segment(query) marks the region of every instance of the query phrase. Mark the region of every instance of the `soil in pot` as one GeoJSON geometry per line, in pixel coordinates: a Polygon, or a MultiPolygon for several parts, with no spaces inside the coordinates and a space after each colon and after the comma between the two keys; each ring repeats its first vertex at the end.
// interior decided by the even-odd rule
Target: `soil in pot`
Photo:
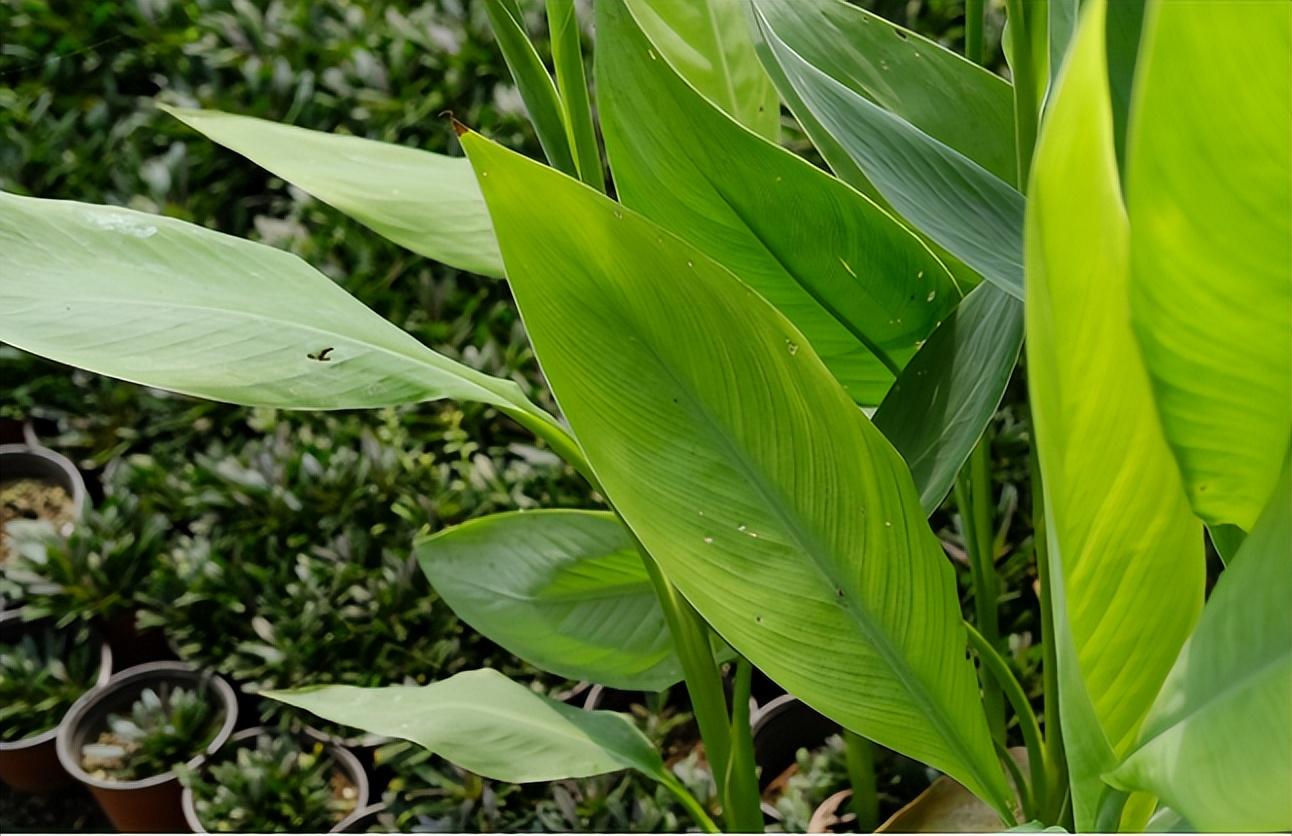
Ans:
{"type": "Polygon", "coordinates": [[[9,557],[10,547],[7,530],[10,524],[21,521],[46,525],[59,534],[66,535],[79,515],[85,496],[84,482],[70,460],[49,449],[19,444],[0,445],[0,564],[9,557]]]}
{"type": "Polygon", "coordinates": [[[195,771],[185,773],[184,812],[194,832],[327,832],[367,802],[368,782],[359,763],[352,753],[306,734],[263,728],[244,730],[233,737],[230,747],[195,771]]]}
{"type": "Polygon", "coordinates": [[[96,634],[82,623],[59,628],[49,619],[23,623],[20,610],[0,614],[0,781],[23,792],[44,792],[66,784],[69,780],[58,760],[54,743],[58,727],[68,709],[88,691],[106,681],[111,672],[111,655],[96,634]]]}
{"type": "Polygon", "coordinates": [[[185,828],[178,771],[196,767],[204,757],[214,753],[229,738],[238,715],[234,691],[224,680],[177,663],[151,663],[133,667],[113,677],[106,687],[81,699],[69,710],[58,738],[58,756],[69,773],[86,786],[117,829],[124,832],[179,831],[185,828]]]}

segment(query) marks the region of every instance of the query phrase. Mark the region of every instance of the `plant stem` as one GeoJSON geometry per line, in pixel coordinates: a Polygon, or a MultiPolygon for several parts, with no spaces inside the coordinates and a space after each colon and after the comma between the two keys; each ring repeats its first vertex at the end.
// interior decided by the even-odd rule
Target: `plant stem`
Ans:
{"type": "Polygon", "coordinates": [[[1030,778],[1030,793],[1035,798],[1037,789],[1046,786],[1046,774],[1045,751],[1038,722],[1025,693],[1004,659],[992,645],[971,625],[965,623],[970,644],[978,655],[983,667],[995,678],[1014,709],[1028,753],[1030,778]]]}
{"type": "Polygon", "coordinates": [[[585,184],[605,193],[605,179],[593,121],[584,68],[576,6],[572,0],[546,0],[546,11],[558,92],[561,102],[567,135],[579,177],[585,184]]]}
{"type": "Polygon", "coordinates": [[[1049,782],[1041,806],[1042,815],[1047,822],[1057,821],[1064,799],[1066,787],[1066,764],[1059,708],[1059,693],[1054,604],[1051,572],[1048,557],[1043,485],[1038,458],[1033,444],[1029,459],[1032,499],[1032,519],[1040,601],[1043,657],[1043,710],[1047,768],[1049,782]]]}
{"type": "Polygon", "coordinates": [[[862,832],[872,832],[878,824],[878,798],[874,760],[874,752],[872,742],[846,729],[843,734],[845,749],[847,769],[853,793],[852,807],[857,818],[857,831],[862,832]]]}
{"type": "MultiPolygon", "coordinates": [[[[730,768],[731,740],[729,718],[720,672],[712,651],[708,626],[690,604],[665,577],[654,560],[638,540],[637,545],[665,615],[682,668],[698,726],[720,795],[726,783],[723,779],[730,768]]],[[[751,800],[742,794],[735,797],[721,797],[724,817],[730,830],[740,831],[738,824],[756,819],[761,830],[761,813],[756,792],[751,800]]],[[[743,782],[733,782],[732,787],[744,786],[743,782]]]]}
{"type": "MultiPolygon", "coordinates": [[[[971,571],[976,628],[994,647],[999,641],[997,604],[998,594],[994,558],[994,539],[989,460],[990,441],[987,429],[971,453],[956,482],[955,495],[960,514],[966,549],[971,571]]],[[[991,678],[983,676],[982,683],[983,700],[992,737],[1003,744],[1005,740],[1004,703],[999,687],[991,678]]]]}
{"type": "Polygon", "coordinates": [[[1038,126],[1038,92],[1036,70],[1026,10],[1026,0],[1006,0],[1009,36],[1011,47],[1012,69],[1014,93],[1016,154],[1018,169],[1018,184],[1021,192],[1026,193],[1032,155],[1036,141],[1038,126]]]}
{"type": "Polygon", "coordinates": [[[705,833],[721,833],[720,829],[691,792],[674,776],[665,767],[663,773],[655,778],[664,786],[670,790],[705,833]]]}
{"type": "Polygon", "coordinates": [[[1001,761],[1009,772],[1019,795],[1024,819],[1028,821],[1036,819],[1036,804],[1034,796],[1035,788],[1029,786],[1018,765],[1008,748],[999,742],[995,742],[994,746],[1001,761]]]}
{"type": "Polygon", "coordinates": [[[723,798],[730,799],[729,808],[732,812],[730,823],[733,829],[742,832],[760,832],[763,828],[763,819],[759,796],[750,718],[750,701],[752,681],[752,664],[741,656],[737,661],[731,708],[731,753],[724,781],[723,798]]]}
{"type": "Polygon", "coordinates": [[[983,33],[984,17],[984,0],[965,0],[965,55],[967,59],[982,66],[984,60],[983,33]]]}

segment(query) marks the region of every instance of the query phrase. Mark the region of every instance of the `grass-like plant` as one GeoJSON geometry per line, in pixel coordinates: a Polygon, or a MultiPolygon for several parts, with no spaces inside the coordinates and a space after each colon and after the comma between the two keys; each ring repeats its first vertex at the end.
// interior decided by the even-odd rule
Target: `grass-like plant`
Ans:
{"type": "MultiPolygon", "coordinates": [[[[1153,816],[1211,830],[1292,828],[1292,712],[1288,697],[1292,520],[1292,276],[1292,4],[1007,0],[1011,81],[843,0],[596,0],[596,109],[615,190],[611,198],[585,76],[575,3],[547,1],[553,73],[544,64],[515,0],[483,2],[550,166],[526,159],[457,124],[466,160],[207,111],[171,110],[180,119],[418,254],[509,283],[564,420],[537,406],[518,386],[432,351],[292,256],[172,220],[122,209],[0,196],[0,338],[38,354],[157,387],[239,403],[305,409],[364,408],[445,398],[481,402],[514,419],[580,472],[613,510],[496,514],[423,539],[417,555],[436,589],[465,620],[521,658],[561,676],[653,691],[684,680],[719,788],[716,805],[699,803],[626,717],[559,706],[490,670],[467,672],[420,689],[331,686],[276,696],[338,722],[417,741],[473,772],[508,781],[547,780],[634,768],[673,791],[703,828],[761,829],[745,706],[753,667],[843,725],[853,786],[873,798],[873,741],[951,775],[1008,824],[1031,821],[1083,830],[1142,829],[1153,816]],[[1037,716],[1004,651],[987,425],[1016,366],[1025,334],[1044,710],[1037,716]],[[954,490],[974,611],[964,620],[954,575],[926,518],[954,490]],[[833,172],[826,173],[777,144],[783,102],[833,172]],[[1228,563],[1205,607],[1207,540],[1228,563]],[[733,700],[726,701],[719,672],[728,647],[735,651],[733,700]],[[1012,737],[1029,750],[1026,770],[1005,753],[1012,737]]],[[[981,51],[983,3],[967,4],[970,53],[981,51]]]]}
{"type": "MultiPolygon", "coordinates": [[[[101,658],[99,648],[84,624],[64,628],[45,627],[18,637],[5,637],[0,643],[0,740],[11,742],[34,736],[56,727],[72,703],[94,684],[99,674],[101,658]]],[[[5,631],[18,628],[9,625],[5,631]]]]}
{"type": "Polygon", "coordinates": [[[208,764],[196,772],[182,772],[182,779],[193,794],[195,813],[209,832],[326,832],[355,808],[358,791],[321,743],[304,741],[293,734],[266,732],[234,748],[230,754],[208,764]]]}
{"type": "Polygon", "coordinates": [[[194,758],[215,738],[224,720],[223,710],[212,701],[212,695],[203,687],[193,689],[163,684],[157,688],[145,687],[126,715],[109,714],[106,721],[107,727],[94,742],[82,745],[82,767],[91,775],[102,780],[130,781],[164,774],[194,758]]]}

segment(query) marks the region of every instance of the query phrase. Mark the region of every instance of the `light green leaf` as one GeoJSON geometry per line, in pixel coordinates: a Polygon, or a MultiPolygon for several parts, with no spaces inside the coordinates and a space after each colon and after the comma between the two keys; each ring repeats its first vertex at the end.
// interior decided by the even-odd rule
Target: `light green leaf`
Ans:
{"type": "Polygon", "coordinates": [[[639,28],[624,0],[597,0],[599,109],[620,200],[689,241],[740,277],[794,322],[852,397],[865,405],[878,403],[900,369],[961,296],[947,270],[918,238],[861,194],[788,151],[749,132],[704,99],[673,70],[639,28]]]}
{"type": "Polygon", "coordinates": [[[1205,578],[1202,532],[1185,499],[1179,475],[1155,415],[1149,380],[1139,359],[1129,322],[1128,229],[1118,184],[1104,50],[1104,3],[1094,0],[1087,5],[1040,136],[1033,168],[1027,228],[1028,298],[1026,309],[1029,384],[1042,474],[1058,648],[1061,719],[1078,830],[1090,829],[1102,788],[1101,774],[1132,746],[1138,729],[1201,608],[1205,578]]]}
{"type": "Polygon", "coordinates": [[[740,3],[732,0],[626,0],[651,41],[690,84],[710,101],[741,124],[769,140],[777,141],[780,130],[780,107],[776,89],[757,58],[748,23],[740,3]]]}
{"type": "Polygon", "coordinates": [[[1000,402],[1019,356],[1023,337],[1023,304],[990,284],[976,287],[935,331],[910,362],[873,416],[874,423],[900,452],[910,468],[925,512],[930,514],[938,508],[1000,402]]]}
{"type": "Polygon", "coordinates": [[[450,528],[418,543],[415,555],[436,591],[461,618],[491,640],[535,666],[567,678],[587,680],[617,688],[658,692],[682,679],[682,669],[673,651],[669,630],[641,557],[627,529],[610,512],[550,510],[491,515],[450,528]]]}
{"type": "Polygon", "coordinates": [[[1292,828],[1292,653],[1292,611],[1286,598],[1292,586],[1292,473],[1285,464],[1284,474],[1264,511],[1231,564],[1220,577],[1195,632],[1178,658],[1141,732],[1138,745],[1109,778],[1116,787],[1151,791],[1202,831],[1285,831],[1292,828]]]}
{"type": "Polygon", "coordinates": [[[584,777],[631,768],[658,779],[664,772],[660,757],[646,737],[623,714],[574,708],[541,695],[489,668],[465,672],[425,686],[391,686],[375,688],[335,685],[266,692],[265,696],[310,712],[326,720],[375,734],[409,740],[476,774],[496,780],[519,783],[584,777]]]}
{"type": "Polygon", "coordinates": [[[462,138],[478,174],[497,230],[512,287],[543,367],[609,498],[673,583],[735,649],[804,701],[862,735],[949,772],[1002,810],[1009,792],[992,748],[968,659],[953,574],[927,524],[905,464],[856,408],[797,329],[733,275],[667,231],[588,188],[471,133],[462,138]]]}
{"type": "Polygon", "coordinates": [[[323,132],[217,111],[159,107],[210,139],[238,153],[409,250],[454,267],[494,277],[502,276],[501,260],[487,212],[468,161],[384,142],[323,132]]]}
{"type": "MultiPolygon", "coordinates": [[[[748,0],[774,33],[804,61],[881,108],[901,118],[937,142],[947,145],[1010,185],[1018,181],[1013,136],[1013,103],[1011,87],[1005,80],[935,42],[843,0],[748,0]]],[[[823,156],[834,166],[833,155],[822,148],[823,156]]],[[[816,133],[805,123],[804,128],[816,142],[816,133]]],[[[797,117],[803,108],[791,106],[797,117]]]]}
{"type": "Polygon", "coordinates": [[[1292,436],[1292,148],[1292,2],[1158,3],[1148,9],[1129,138],[1128,202],[1132,232],[1131,312],[1137,337],[1156,393],[1158,410],[1182,472],[1193,510],[1209,524],[1230,523],[1249,530],[1269,497],[1292,436]]]}
{"type": "Polygon", "coordinates": [[[797,51],[809,37],[807,27],[773,24],[768,12],[794,6],[756,0],[755,15],[770,60],[775,62],[782,86],[791,88],[795,98],[901,216],[950,253],[1010,294],[1022,299],[1022,232],[1024,199],[1010,184],[954,148],[929,136],[904,118],[884,108],[812,64],[797,51]]]}
{"type": "Polygon", "coordinates": [[[525,31],[524,21],[514,0],[482,0],[493,32],[548,161],[556,168],[574,177],[578,174],[571,147],[563,104],[554,82],[525,31]]]}
{"type": "Polygon", "coordinates": [[[546,0],[546,8],[553,60],[564,121],[580,180],[601,191],[605,190],[604,171],[592,115],[582,53],[581,34],[575,1],[571,0],[546,0]]]}
{"type": "Polygon", "coordinates": [[[435,353],[364,306],[328,278],[289,253],[172,219],[116,207],[22,197],[0,193],[0,339],[27,351],[102,374],[181,393],[240,404],[298,409],[350,409],[450,398],[492,404],[549,441],[559,453],[578,466],[582,458],[575,443],[553,418],[526,399],[515,383],[494,378],[435,353]]]}

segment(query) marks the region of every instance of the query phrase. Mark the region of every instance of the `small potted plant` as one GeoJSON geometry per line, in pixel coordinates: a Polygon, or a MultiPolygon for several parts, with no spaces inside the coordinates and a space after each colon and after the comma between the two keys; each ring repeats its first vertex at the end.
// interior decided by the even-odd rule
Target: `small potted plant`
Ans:
{"type": "Polygon", "coordinates": [[[187,825],[193,832],[326,832],[335,828],[368,802],[369,783],[354,753],[309,734],[259,727],[234,734],[230,747],[197,770],[187,770],[184,775],[183,810],[187,825]]]}
{"type": "Polygon", "coordinates": [[[45,792],[69,782],[56,754],[55,739],[61,720],[70,706],[86,692],[107,682],[112,670],[111,650],[85,623],[58,628],[50,618],[24,622],[22,611],[0,612],[0,781],[23,792],[45,792]]]}
{"type": "Polygon", "coordinates": [[[225,680],[182,664],[161,662],[135,666],[113,677],[105,688],[78,701],[69,711],[58,736],[58,755],[65,769],[88,788],[116,828],[122,832],[177,831],[184,828],[177,768],[195,766],[203,757],[217,751],[229,738],[238,717],[235,693],[225,680]]]}
{"type": "Polygon", "coordinates": [[[10,554],[8,528],[13,522],[34,521],[61,535],[67,535],[81,514],[86,501],[86,488],[82,477],[70,460],[58,453],[43,447],[24,444],[0,444],[0,508],[0,565],[6,562],[10,554]]]}

